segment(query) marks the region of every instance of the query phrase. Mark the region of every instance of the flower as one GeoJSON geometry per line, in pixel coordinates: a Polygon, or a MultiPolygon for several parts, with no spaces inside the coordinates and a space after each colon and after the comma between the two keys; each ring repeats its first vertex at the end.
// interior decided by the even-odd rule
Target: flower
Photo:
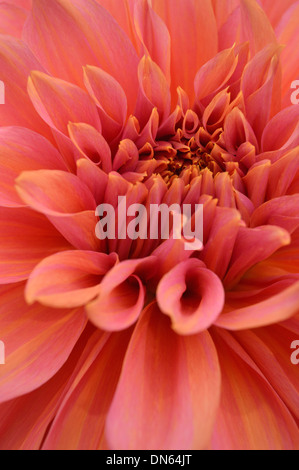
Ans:
{"type": "Polygon", "coordinates": [[[299,76],[297,56],[299,1],[270,0],[97,0],[8,0],[0,5],[0,78],[5,86],[5,105],[0,105],[0,293],[0,338],[5,346],[5,365],[0,365],[0,448],[8,449],[298,449],[299,371],[290,359],[292,342],[299,336],[299,157],[298,106],[291,105],[292,84],[299,76]],[[204,221],[203,249],[186,250],[182,239],[130,239],[99,240],[95,235],[97,205],[105,203],[116,208],[120,195],[131,204],[202,205],[204,221]]]}

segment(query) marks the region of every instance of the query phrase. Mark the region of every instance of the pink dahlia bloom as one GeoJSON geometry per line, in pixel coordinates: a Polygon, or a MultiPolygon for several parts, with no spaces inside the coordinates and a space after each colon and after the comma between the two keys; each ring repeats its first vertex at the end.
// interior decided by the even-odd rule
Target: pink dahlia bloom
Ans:
{"type": "Polygon", "coordinates": [[[299,79],[299,0],[8,0],[0,4],[0,78],[5,87],[5,104],[0,105],[0,339],[5,347],[5,365],[0,365],[0,448],[8,449],[299,449],[299,368],[291,362],[291,345],[299,336],[299,107],[292,104],[294,81],[299,79]],[[203,248],[186,250],[182,239],[122,238],[99,240],[95,235],[97,206],[105,203],[117,208],[118,196],[126,197],[128,204],[202,204],[204,221],[203,248]]]}

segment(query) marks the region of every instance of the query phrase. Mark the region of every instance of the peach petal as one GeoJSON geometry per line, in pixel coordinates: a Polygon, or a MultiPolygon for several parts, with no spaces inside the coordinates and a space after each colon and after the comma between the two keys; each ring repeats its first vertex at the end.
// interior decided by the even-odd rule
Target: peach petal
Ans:
{"type": "Polygon", "coordinates": [[[35,110],[26,92],[28,76],[32,70],[44,70],[27,46],[17,39],[7,36],[1,36],[0,55],[1,80],[5,83],[5,106],[0,106],[0,126],[21,126],[33,129],[51,140],[52,136],[48,127],[38,115],[35,110]]]}
{"type": "Polygon", "coordinates": [[[160,282],[157,289],[157,300],[159,307],[163,313],[167,314],[172,319],[172,328],[179,334],[188,335],[198,333],[210,327],[222,311],[224,300],[224,293],[221,281],[213,272],[205,268],[205,266],[201,261],[194,259],[191,259],[179,264],[164,276],[160,282]]]}
{"type": "Polygon", "coordinates": [[[8,284],[21,281],[27,279],[35,266],[45,257],[58,252],[70,249],[70,245],[43,215],[26,208],[18,209],[4,208],[0,208],[0,255],[1,261],[0,280],[0,284],[8,284]]]}
{"type": "Polygon", "coordinates": [[[124,356],[126,351],[131,331],[120,332],[112,335],[95,332],[88,342],[77,365],[72,376],[72,382],[59,408],[43,446],[43,450],[57,449],[68,450],[76,449],[85,450],[100,449],[105,448],[105,421],[118,381],[124,356]]]}
{"type": "Polygon", "coordinates": [[[101,283],[99,296],[96,300],[87,305],[86,310],[89,319],[98,327],[107,331],[118,331],[127,328],[136,322],[143,308],[145,300],[145,288],[141,280],[149,278],[154,275],[154,269],[156,262],[156,257],[147,257],[149,258],[134,260],[127,260],[118,264],[108,272],[101,283]]]}
{"type": "Polygon", "coordinates": [[[172,98],[175,99],[177,87],[180,86],[187,92],[192,103],[194,96],[194,79],[196,74],[200,67],[216,55],[218,47],[217,32],[217,26],[210,0],[202,0],[200,3],[195,0],[176,0],[176,8],[172,8],[172,2],[162,2],[159,0],[152,0],[153,8],[165,23],[169,31],[171,39],[171,72],[172,82],[171,86],[172,94],[172,98]]]}
{"type": "Polygon", "coordinates": [[[80,153],[80,157],[84,157],[92,161],[101,167],[104,172],[108,173],[112,170],[111,151],[109,145],[101,134],[93,127],[87,124],[81,123],[69,123],[68,130],[72,141],[80,153]]]}
{"type": "Polygon", "coordinates": [[[86,337],[88,333],[84,331],[67,360],[60,370],[49,380],[43,385],[37,389],[27,394],[4,403],[0,405],[1,420],[0,431],[0,449],[23,450],[40,450],[49,426],[54,418],[60,403],[68,388],[68,383],[74,369],[80,358],[86,342],[86,337]],[[30,408],[30,413],[26,412],[30,408]]]}
{"type": "Polygon", "coordinates": [[[147,0],[138,0],[135,2],[134,15],[134,22],[137,34],[143,46],[145,55],[149,55],[154,62],[159,66],[166,78],[168,83],[170,83],[170,64],[171,42],[169,32],[165,24],[152,8],[147,0]]]}
{"type": "Polygon", "coordinates": [[[49,169],[68,170],[59,152],[42,136],[28,129],[16,127],[0,127],[0,202],[2,206],[18,207],[25,205],[16,192],[14,185],[16,178],[24,171],[29,170],[49,169]]]}
{"type": "Polygon", "coordinates": [[[222,351],[219,359],[221,370],[222,381],[220,406],[213,434],[211,448],[215,450],[282,450],[298,448],[299,442],[298,427],[286,406],[271,386],[255,363],[229,332],[221,332],[218,328],[212,335],[216,345],[222,351]]]}
{"type": "Polygon", "coordinates": [[[4,3],[0,3],[0,34],[8,35],[13,36],[17,38],[21,38],[24,24],[28,15],[28,12],[22,8],[14,4],[15,5],[4,3]]]}
{"type": "Polygon", "coordinates": [[[46,0],[35,0],[29,20],[26,25],[24,32],[24,38],[41,62],[50,73],[63,79],[71,81],[79,85],[83,85],[83,77],[82,66],[89,65],[98,66],[111,75],[118,81],[125,91],[131,110],[136,100],[137,75],[137,55],[128,37],[108,12],[96,2],[91,0],[54,0],[50,3],[46,0]],[[59,33],[63,31],[63,36],[59,33]],[[127,69],[127,73],[122,72],[127,69]],[[60,54],[55,53],[59,50],[60,54]]]}
{"type": "Polygon", "coordinates": [[[268,225],[264,226],[260,226],[254,229],[242,227],[239,230],[233,251],[229,269],[227,274],[223,282],[227,290],[228,289],[237,282],[246,271],[255,264],[267,258],[277,250],[282,247],[290,243],[290,236],[287,231],[279,227],[268,225]]]}
{"type": "Polygon", "coordinates": [[[200,256],[200,257],[209,269],[213,271],[222,279],[225,275],[232,255],[233,249],[239,229],[242,224],[240,214],[235,210],[227,208],[222,208],[216,207],[212,225],[209,234],[208,239],[200,256]]]}
{"type": "Polygon", "coordinates": [[[112,141],[121,131],[124,125],[127,115],[127,98],[120,84],[110,75],[100,68],[92,66],[86,66],[84,69],[84,83],[90,95],[98,107],[98,111],[102,122],[102,131],[107,140],[112,141]]]}
{"type": "Polygon", "coordinates": [[[150,57],[144,56],[140,62],[138,70],[139,85],[140,89],[135,110],[135,114],[139,121],[142,129],[147,122],[154,107],[158,109],[161,123],[162,121],[169,116],[171,100],[169,87],[165,77],[158,65],[153,62],[150,57]]]}
{"type": "Polygon", "coordinates": [[[0,401],[3,402],[25,394],[36,389],[48,381],[63,365],[69,356],[86,324],[86,320],[82,310],[53,310],[36,304],[30,307],[26,305],[23,295],[24,285],[19,285],[1,287],[2,303],[0,307],[1,337],[6,346],[6,364],[1,366],[0,387],[0,401]]]}
{"type": "Polygon", "coordinates": [[[252,215],[250,223],[251,227],[256,227],[260,225],[276,225],[292,233],[298,228],[299,222],[298,206],[299,202],[299,195],[293,195],[291,196],[287,196],[271,199],[256,209],[252,215]]]}
{"type": "Polygon", "coordinates": [[[108,415],[106,427],[106,436],[110,449],[117,449],[203,449],[208,445],[218,404],[220,385],[220,377],[216,352],[208,332],[186,337],[177,335],[170,329],[168,319],[162,315],[155,303],[146,308],[135,330],[126,355],[119,383],[108,415]]]}
{"type": "Polygon", "coordinates": [[[25,202],[36,210],[46,214],[55,216],[61,214],[78,213],[89,209],[91,210],[96,208],[95,202],[93,197],[87,186],[81,182],[79,178],[73,174],[57,170],[37,170],[35,171],[25,171],[17,178],[16,183],[18,193],[25,202]]]}
{"type": "Polygon", "coordinates": [[[100,284],[107,271],[113,267],[117,260],[116,254],[109,255],[88,251],[77,251],[66,251],[62,253],[58,253],[45,259],[37,265],[31,274],[27,283],[25,294],[26,301],[29,305],[37,301],[41,304],[55,308],[72,308],[82,306],[89,302],[97,296],[100,290],[100,284]]]}
{"type": "Polygon", "coordinates": [[[250,48],[253,55],[263,49],[267,45],[272,43],[276,45],[277,40],[271,24],[265,13],[255,0],[240,0],[241,12],[241,19],[242,23],[241,30],[240,43],[250,40],[250,48]]]}
{"type": "Polygon", "coordinates": [[[243,301],[247,300],[248,306],[234,309],[220,316],[215,323],[220,327],[235,331],[248,329],[249,328],[255,328],[273,324],[277,322],[285,320],[293,316],[298,311],[299,286],[299,282],[293,282],[291,285],[277,294],[274,292],[264,300],[256,303],[252,304],[252,297],[248,297],[248,292],[246,300],[244,297],[243,301]]]}
{"type": "Polygon", "coordinates": [[[275,390],[286,404],[291,412],[299,419],[299,375],[294,373],[294,366],[290,360],[290,345],[294,339],[294,333],[286,328],[282,325],[273,325],[252,331],[243,331],[235,333],[235,337],[239,343],[248,353],[265,376],[275,390]]]}
{"type": "Polygon", "coordinates": [[[61,132],[68,136],[68,130],[67,128],[68,122],[80,122],[92,125],[101,132],[101,126],[100,121],[95,104],[83,90],[76,86],[63,80],[55,78],[40,72],[32,72],[29,79],[28,86],[28,92],[35,108],[45,122],[52,128],[61,132]]]}
{"type": "Polygon", "coordinates": [[[195,95],[198,101],[217,91],[226,84],[234,72],[236,68],[238,60],[235,55],[233,47],[220,52],[213,58],[200,68],[195,78],[194,86],[195,90],[195,95]]]}
{"type": "Polygon", "coordinates": [[[262,148],[263,152],[283,149],[285,150],[291,149],[299,145],[299,125],[298,121],[299,115],[299,106],[292,105],[282,111],[272,118],[265,128],[262,137],[262,148]]]}

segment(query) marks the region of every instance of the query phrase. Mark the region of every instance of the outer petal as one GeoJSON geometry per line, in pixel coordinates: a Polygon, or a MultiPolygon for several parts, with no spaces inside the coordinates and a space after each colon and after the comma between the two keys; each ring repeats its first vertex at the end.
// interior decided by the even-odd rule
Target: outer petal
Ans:
{"type": "Polygon", "coordinates": [[[120,373],[123,360],[131,333],[131,330],[110,335],[96,332],[88,343],[76,368],[72,377],[71,385],[59,409],[43,446],[43,450],[90,450],[101,449],[106,446],[104,434],[106,416],[116,388],[120,373]]]}
{"type": "Polygon", "coordinates": [[[5,36],[0,36],[0,61],[1,79],[4,83],[5,87],[5,105],[0,105],[0,126],[12,126],[10,125],[22,126],[33,129],[45,136],[51,138],[51,133],[48,127],[37,114],[27,94],[27,82],[29,74],[33,70],[44,70],[27,46],[20,41],[11,37],[5,36]]]}
{"type": "Polygon", "coordinates": [[[44,258],[58,252],[70,249],[70,245],[43,215],[26,208],[20,209],[0,208],[0,284],[7,284],[26,280],[35,266],[44,258]]]}
{"type": "Polygon", "coordinates": [[[253,331],[247,331],[237,332],[235,336],[237,340],[248,353],[273,387],[297,419],[299,418],[299,375],[295,366],[291,362],[290,358],[292,351],[289,347],[297,336],[295,332],[290,331],[282,325],[273,325],[266,328],[256,329],[253,331]]]}
{"type": "Polygon", "coordinates": [[[47,258],[38,265],[31,274],[26,287],[26,299],[27,303],[31,304],[38,301],[44,305],[56,308],[72,308],[84,305],[95,297],[99,292],[99,285],[102,279],[109,269],[113,267],[117,259],[116,255],[107,255],[102,253],[78,251],[66,251],[47,258]]]}
{"type": "Polygon", "coordinates": [[[213,435],[212,444],[212,449],[247,450],[285,450],[298,448],[299,442],[298,427],[287,408],[255,364],[228,332],[220,333],[218,329],[212,335],[218,350],[221,351],[219,359],[220,361],[222,377],[221,400],[219,411],[213,435]]]}
{"type": "Polygon", "coordinates": [[[208,332],[188,337],[182,337],[172,332],[167,318],[160,313],[155,303],[151,304],[144,312],[136,328],[128,349],[118,387],[107,418],[106,433],[109,446],[113,449],[180,449],[205,448],[208,444],[218,404],[220,381],[217,354],[208,332]]]}
{"type": "Polygon", "coordinates": [[[87,186],[77,177],[70,173],[52,170],[41,170],[32,172],[24,172],[17,180],[17,190],[22,199],[33,208],[38,211],[45,214],[69,242],[78,249],[87,250],[95,250],[99,248],[100,242],[96,238],[95,233],[96,221],[95,212],[96,204],[93,196],[87,186]]]}
{"type": "Polygon", "coordinates": [[[1,287],[0,321],[1,325],[1,338],[5,345],[6,364],[1,366],[0,377],[0,401],[3,402],[27,393],[39,387],[52,377],[62,366],[69,356],[86,323],[86,319],[82,310],[57,310],[47,309],[37,304],[28,308],[24,300],[24,285],[1,287]]]}
{"type": "Polygon", "coordinates": [[[0,127],[0,204],[4,206],[9,206],[16,207],[25,205],[17,193],[14,186],[16,178],[24,171],[43,169],[47,169],[68,170],[60,154],[45,138],[38,134],[25,128],[11,127],[0,127]]]}
{"type": "Polygon", "coordinates": [[[13,36],[17,38],[21,38],[23,27],[25,22],[28,15],[28,12],[22,8],[18,7],[18,6],[5,3],[0,3],[0,34],[4,34],[13,36]]]}
{"type": "Polygon", "coordinates": [[[39,450],[46,434],[49,426],[55,416],[58,407],[65,393],[68,389],[68,382],[72,374],[73,370],[81,356],[88,334],[84,332],[78,341],[72,352],[64,365],[55,375],[42,386],[32,392],[4,403],[0,405],[0,414],[1,418],[0,433],[0,450],[39,450]]]}
{"type": "Polygon", "coordinates": [[[24,31],[24,37],[30,47],[50,73],[63,79],[69,80],[79,84],[83,83],[82,66],[89,65],[99,66],[114,77],[123,87],[130,103],[130,110],[136,99],[137,71],[137,55],[127,36],[108,12],[93,0],[52,0],[50,4],[48,0],[33,0],[33,9],[24,31]],[[59,49],[59,55],[55,52],[59,49]]]}

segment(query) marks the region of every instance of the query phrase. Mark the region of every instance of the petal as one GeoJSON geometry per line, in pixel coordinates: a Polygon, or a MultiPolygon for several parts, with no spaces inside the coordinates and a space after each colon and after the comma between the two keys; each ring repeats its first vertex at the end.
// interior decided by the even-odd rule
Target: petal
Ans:
{"type": "Polygon", "coordinates": [[[267,258],[280,248],[290,243],[290,235],[285,230],[275,226],[265,225],[267,226],[261,226],[254,229],[242,227],[239,230],[238,234],[232,255],[230,266],[227,274],[224,280],[224,285],[228,288],[236,283],[247,270],[255,264],[267,258]]]}
{"type": "Polygon", "coordinates": [[[178,86],[182,87],[187,93],[192,102],[194,95],[194,79],[197,72],[202,65],[216,55],[218,47],[217,32],[217,27],[215,17],[210,0],[201,0],[201,2],[194,0],[177,0],[175,9],[170,1],[152,0],[153,9],[155,10],[165,23],[169,31],[171,39],[171,72],[172,82],[171,86],[173,99],[176,99],[176,90],[178,86]]]}
{"type": "Polygon", "coordinates": [[[77,148],[79,152],[81,157],[84,157],[92,161],[98,165],[108,174],[112,169],[111,152],[110,148],[108,144],[101,134],[93,127],[87,124],[81,123],[73,124],[75,123],[69,123],[68,128],[69,133],[72,141],[77,148]]]}
{"type": "Polygon", "coordinates": [[[71,81],[79,85],[83,85],[83,77],[82,66],[93,65],[100,67],[115,78],[124,89],[131,109],[136,99],[137,75],[137,55],[128,37],[108,12],[93,0],[53,0],[50,5],[49,0],[34,0],[32,12],[24,31],[24,38],[41,62],[50,73],[63,79],[71,81]]]}
{"type": "Polygon", "coordinates": [[[168,83],[170,83],[170,56],[171,50],[170,45],[171,41],[169,32],[165,24],[152,8],[147,0],[139,0],[135,2],[134,17],[134,22],[138,37],[141,41],[144,48],[144,53],[149,55],[154,62],[159,66],[166,78],[168,83]]]}
{"type": "Polygon", "coordinates": [[[157,301],[161,311],[169,316],[172,321],[172,328],[179,334],[185,334],[185,335],[198,333],[210,327],[221,312],[224,304],[224,292],[221,281],[212,271],[206,269],[201,261],[194,259],[191,259],[179,264],[162,278],[158,286],[157,293],[157,301]]]}
{"type": "Polygon", "coordinates": [[[194,83],[195,93],[197,100],[201,100],[209,95],[213,92],[217,92],[222,87],[226,84],[233,74],[236,68],[238,60],[234,52],[234,47],[220,52],[201,67],[196,75],[194,83]]]}
{"type": "Polygon", "coordinates": [[[44,258],[58,252],[70,249],[70,245],[66,241],[44,216],[26,208],[18,209],[0,208],[0,263],[1,267],[0,274],[0,284],[5,284],[17,282],[27,279],[35,266],[44,258]]]}
{"type": "Polygon", "coordinates": [[[188,337],[177,336],[170,328],[168,319],[160,313],[155,303],[151,304],[144,312],[135,330],[126,355],[119,383],[107,418],[106,431],[107,440],[111,449],[185,449],[194,449],[205,448],[209,441],[217,408],[220,388],[220,377],[216,352],[208,332],[188,337]]]}
{"type": "Polygon", "coordinates": [[[142,279],[151,277],[154,273],[154,268],[157,261],[153,256],[148,258],[135,260],[127,260],[120,263],[110,270],[104,278],[101,284],[99,297],[94,301],[87,305],[86,310],[88,317],[97,327],[107,331],[119,331],[129,327],[136,322],[144,306],[146,290],[141,280],[142,279]]]}
{"type": "Polygon", "coordinates": [[[103,277],[113,266],[117,260],[116,255],[108,255],[101,253],[82,251],[67,251],[53,255],[45,259],[33,270],[27,283],[25,294],[27,303],[31,304],[37,301],[44,305],[56,308],[72,308],[82,306],[96,297],[99,292],[99,286],[103,277]]]}
{"type": "Polygon", "coordinates": [[[68,382],[72,375],[73,370],[80,358],[86,341],[86,335],[84,331],[63,367],[49,380],[43,385],[34,391],[4,403],[0,405],[0,414],[1,418],[0,433],[0,449],[4,450],[8,449],[13,450],[39,450],[43,442],[49,426],[54,418],[60,402],[68,389],[68,382]],[[30,413],[27,412],[30,408],[30,413]]]}
{"type": "Polygon", "coordinates": [[[240,43],[250,40],[250,47],[253,55],[262,49],[267,45],[272,43],[276,45],[277,40],[269,19],[265,13],[255,0],[240,0],[241,8],[241,22],[242,20],[240,43]]]}
{"type": "Polygon", "coordinates": [[[57,413],[43,446],[43,450],[93,450],[105,447],[105,438],[104,433],[106,416],[116,388],[120,373],[123,360],[131,333],[131,330],[120,333],[116,333],[112,335],[96,332],[89,341],[73,374],[71,385],[57,413]]]}
{"type": "Polygon", "coordinates": [[[139,84],[140,89],[136,106],[135,114],[139,121],[143,129],[148,120],[154,107],[156,107],[159,113],[161,123],[169,116],[171,100],[169,87],[165,77],[158,65],[153,62],[150,57],[144,57],[140,62],[138,70],[139,84]]]}
{"type": "MultiPolygon", "coordinates": [[[[271,292],[270,295],[265,295],[266,299],[255,303],[253,301],[251,292],[244,292],[242,300],[240,297],[241,308],[233,308],[230,304],[229,300],[225,310],[228,311],[220,316],[215,323],[219,326],[234,331],[260,327],[273,324],[287,319],[293,316],[298,311],[299,289],[299,282],[295,282],[293,281],[290,286],[280,292],[276,293],[271,292]],[[244,304],[248,306],[243,307],[244,304]]],[[[265,289],[265,294],[267,293],[267,289],[265,289]]]]}
{"type": "Polygon", "coordinates": [[[29,307],[24,300],[24,285],[2,287],[0,312],[1,332],[1,338],[5,345],[6,364],[1,366],[0,385],[0,401],[3,402],[25,394],[39,387],[49,380],[63,365],[69,356],[86,323],[86,319],[82,310],[59,310],[47,309],[39,304],[29,307]]]}
{"type": "Polygon", "coordinates": [[[17,6],[18,5],[13,5],[5,3],[0,3],[0,34],[8,35],[13,36],[17,38],[21,38],[24,24],[28,15],[28,12],[22,8],[17,6]]]}
{"type": "Polygon", "coordinates": [[[44,70],[27,46],[20,41],[11,37],[5,36],[1,36],[0,41],[0,61],[1,79],[5,85],[5,106],[0,106],[0,126],[23,126],[36,131],[47,137],[52,138],[51,133],[48,127],[37,114],[27,94],[27,83],[29,74],[33,70],[44,70]]]}
{"type": "Polygon", "coordinates": [[[290,346],[296,337],[294,333],[286,328],[282,325],[273,325],[252,331],[247,331],[237,332],[235,336],[237,340],[248,353],[265,376],[272,386],[295,416],[299,419],[299,375],[296,370],[290,359],[291,351],[290,346]]]}
{"type": "Polygon", "coordinates": [[[93,196],[87,186],[77,177],[70,173],[52,170],[39,170],[32,172],[24,172],[17,180],[17,190],[22,199],[29,205],[36,210],[46,215],[57,229],[74,247],[83,250],[97,250],[100,246],[100,241],[96,239],[95,230],[97,220],[95,213],[96,204],[93,196]]]}
{"type": "Polygon", "coordinates": [[[278,113],[267,125],[264,130],[262,138],[262,149],[264,152],[282,149],[286,150],[291,149],[298,145],[299,145],[299,126],[298,122],[299,114],[299,106],[292,105],[278,113]]]}
{"type": "Polygon", "coordinates": [[[59,152],[42,136],[28,129],[15,127],[0,127],[0,204],[4,206],[18,207],[24,205],[17,193],[14,186],[16,178],[24,171],[43,169],[47,169],[68,170],[59,152]]]}
{"type": "Polygon", "coordinates": [[[218,329],[212,333],[217,349],[222,352],[219,358],[221,369],[222,381],[220,406],[213,435],[211,447],[215,450],[287,450],[298,448],[299,442],[298,428],[288,409],[270,385],[261,372],[249,356],[228,332],[222,332],[218,329]]]}
{"type": "Polygon", "coordinates": [[[80,122],[92,125],[99,130],[101,130],[100,120],[95,105],[86,93],[80,88],[72,84],[40,72],[32,72],[28,82],[28,92],[35,108],[42,118],[50,127],[59,131],[66,135],[68,134],[67,128],[68,122],[80,122]]]}

